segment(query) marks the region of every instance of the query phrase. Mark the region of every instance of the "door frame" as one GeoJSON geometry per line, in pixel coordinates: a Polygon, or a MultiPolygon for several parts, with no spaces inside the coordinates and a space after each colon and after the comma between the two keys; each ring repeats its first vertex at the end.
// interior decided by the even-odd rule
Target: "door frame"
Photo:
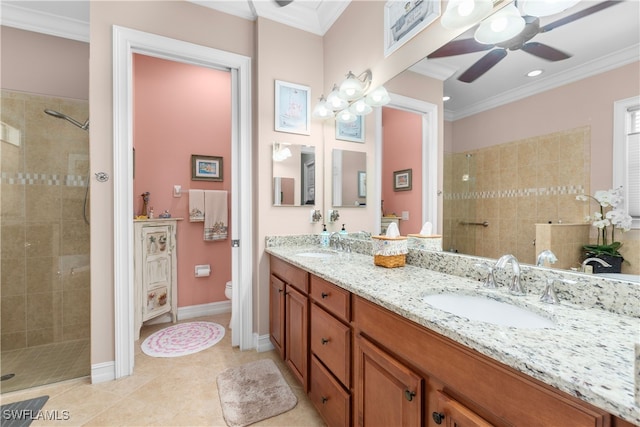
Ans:
{"type": "Polygon", "coordinates": [[[251,117],[251,58],[244,56],[162,36],[113,25],[113,135],[114,245],[115,377],[118,378],[132,374],[134,365],[134,293],[131,285],[134,281],[133,260],[133,182],[132,178],[133,156],[133,83],[132,58],[134,53],[206,67],[231,71],[232,139],[231,161],[232,165],[231,206],[232,242],[238,241],[238,245],[232,244],[232,279],[233,283],[232,310],[236,314],[232,332],[232,344],[243,350],[255,347],[253,333],[252,248],[252,228],[251,117]]]}
{"type": "MultiPolygon", "coordinates": [[[[408,111],[422,116],[422,178],[422,204],[421,223],[431,222],[434,234],[438,234],[438,153],[438,106],[428,102],[396,94],[390,94],[391,101],[385,107],[408,111]]],[[[383,156],[382,107],[375,110],[375,177],[374,206],[380,207],[382,202],[382,168],[383,156]]],[[[379,235],[382,214],[381,209],[377,209],[374,229],[379,235]]]]}

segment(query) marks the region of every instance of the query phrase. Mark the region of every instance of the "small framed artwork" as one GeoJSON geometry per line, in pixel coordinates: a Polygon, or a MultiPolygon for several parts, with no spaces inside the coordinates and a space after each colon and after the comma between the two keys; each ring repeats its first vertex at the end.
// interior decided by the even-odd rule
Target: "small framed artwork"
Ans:
{"type": "Polygon", "coordinates": [[[310,135],[310,87],[292,83],[276,80],[275,83],[275,130],[282,132],[310,135]]]}
{"type": "Polygon", "coordinates": [[[191,155],[192,181],[223,181],[223,158],[217,156],[191,155]]]}
{"type": "Polygon", "coordinates": [[[348,123],[344,123],[336,121],[335,127],[336,131],[336,139],[341,140],[363,143],[365,142],[364,134],[365,130],[364,125],[365,116],[357,116],[358,117],[354,122],[348,123]]]}
{"type": "Polygon", "coordinates": [[[358,176],[358,183],[357,181],[358,189],[358,197],[366,197],[366,172],[364,171],[359,171],[357,172],[358,176]]]}
{"type": "Polygon", "coordinates": [[[407,191],[412,189],[412,169],[404,169],[406,170],[394,171],[393,174],[393,180],[394,178],[393,187],[393,191],[407,191]]]}
{"type": "Polygon", "coordinates": [[[385,5],[384,12],[384,56],[388,56],[433,22],[440,16],[441,10],[440,0],[388,0],[385,5]]]}

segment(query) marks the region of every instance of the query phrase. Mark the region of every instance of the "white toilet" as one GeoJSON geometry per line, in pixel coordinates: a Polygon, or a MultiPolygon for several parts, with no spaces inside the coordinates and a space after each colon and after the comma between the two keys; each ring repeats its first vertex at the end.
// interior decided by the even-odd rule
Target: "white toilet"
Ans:
{"type": "MultiPolygon", "coordinates": [[[[230,300],[232,299],[233,289],[233,283],[232,281],[228,281],[227,283],[226,281],[225,292],[225,296],[230,300]]],[[[228,327],[229,327],[230,330],[234,322],[234,317],[235,315],[232,310],[231,318],[230,323],[228,327]]]]}

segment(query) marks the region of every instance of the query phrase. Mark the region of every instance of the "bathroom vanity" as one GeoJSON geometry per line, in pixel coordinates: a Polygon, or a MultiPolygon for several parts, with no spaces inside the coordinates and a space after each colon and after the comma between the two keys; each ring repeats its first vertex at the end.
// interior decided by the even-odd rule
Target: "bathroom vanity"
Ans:
{"type": "Polygon", "coordinates": [[[267,246],[271,261],[270,321],[272,341],[293,371],[317,409],[329,426],[373,425],[484,426],[630,426],[640,424],[640,409],[635,402],[633,378],[634,341],[640,327],[640,318],[577,305],[567,301],[555,307],[538,302],[538,295],[510,296],[502,289],[488,291],[477,281],[410,265],[392,270],[374,266],[372,256],[355,253],[331,253],[312,246],[267,246]],[[479,295],[505,300],[523,298],[517,302],[553,320],[554,327],[535,329],[508,327],[469,320],[425,304],[424,296],[446,292],[479,295]]]}
{"type": "Polygon", "coordinates": [[[177,261],[176,236],[177,222],[180,218],[169,219],[134,220],[134,328],[135,340],[139,339],[142,323],[167,313],[171,314],[173,323],[177,322],[177,261]]]}

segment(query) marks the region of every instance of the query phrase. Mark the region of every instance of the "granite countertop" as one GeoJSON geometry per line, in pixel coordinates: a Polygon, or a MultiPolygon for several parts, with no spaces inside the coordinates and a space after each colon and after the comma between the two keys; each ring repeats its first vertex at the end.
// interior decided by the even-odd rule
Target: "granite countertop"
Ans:
{"type": "Polygon", "coordinates": [[[640,318],[564,302],[558,305],[540,303],[538,295],[512,296],[502,284],[499,289],[486,289],[478,281],[410,265],[389,269],[373,265],[373,256],[356,253],[339,253],[327,258],[313,258],[297,255],[303,252],[318,252],[319,247],[311,246],[281,246],[267,247],[266,252],[284,260],[427,328],[441,334],[530,376],[590,403],[632,423],[640,425],[640,405],[636,403],[634,376],[635,351],[634,346],[640,332],[640,318]],[[489,295],[493,298],[525,307],[554,321],[556,328],[538,329],[514,328],[473,321],[436,309],[422,301],[424,295],[445,292],[462,293],[472,295],[489,295]]]}

